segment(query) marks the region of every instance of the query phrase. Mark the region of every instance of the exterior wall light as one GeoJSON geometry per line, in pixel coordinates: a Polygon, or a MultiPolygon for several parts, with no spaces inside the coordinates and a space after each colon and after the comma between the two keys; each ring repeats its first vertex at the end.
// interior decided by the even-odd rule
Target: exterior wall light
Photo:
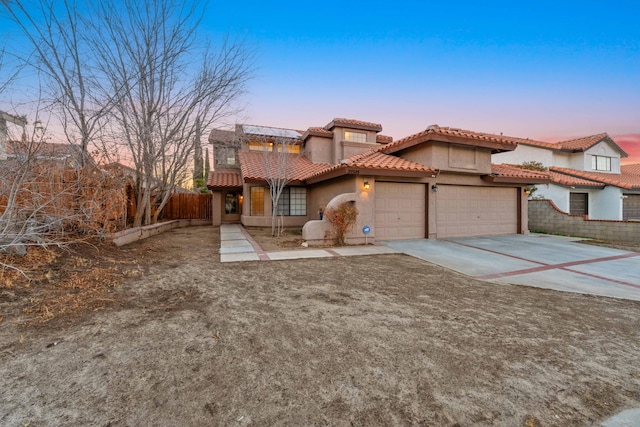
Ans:
{"type": "Polygon", "coordinates": [[[368,181],[364,181],[364,182],[363,186],[364,190],[368,190],[370,189],[370,185],[368,181]]]}
{"type": "Polygon", "coordinates": [[[437,184],[433,184],[431,187],[431,188],[433,192],[437,192],[438,191],[438,187],[437,184]]]}
{"type": "Polygon", "coordinates": [[[525,195],[529,195],[531,194],[531,190],[529,189],[525,189],[524,192],[525,195]]]}

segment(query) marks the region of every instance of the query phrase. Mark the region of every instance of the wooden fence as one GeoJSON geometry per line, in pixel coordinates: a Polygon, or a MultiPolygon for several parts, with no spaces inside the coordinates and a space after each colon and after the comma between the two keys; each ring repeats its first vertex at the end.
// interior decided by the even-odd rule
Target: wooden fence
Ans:
{"type": "Polygon", "coordinates": [[[212,194],[199,194],[177,193],[172,195],[161,213],[161,219],[193,219],[212,220],[212,194]]]}

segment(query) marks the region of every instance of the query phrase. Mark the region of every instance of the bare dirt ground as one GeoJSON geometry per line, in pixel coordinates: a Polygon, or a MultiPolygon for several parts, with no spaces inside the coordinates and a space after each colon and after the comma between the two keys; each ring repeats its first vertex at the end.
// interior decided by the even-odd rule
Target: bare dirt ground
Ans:
{"type": "Polygon", "coordinates": [[[218,262],[219,230],[210,226],[174,230],[121,249],[85,246],[23,260],[31,269],[32,282],[0,276],[0,426],[90,425],[95,426],[303,425],[556,426],[589,426],[624,409],[640,406],[640,329],[640,303],[533,288],[481,282],[410,257],[397,255],[222,264],[218,262]]]}

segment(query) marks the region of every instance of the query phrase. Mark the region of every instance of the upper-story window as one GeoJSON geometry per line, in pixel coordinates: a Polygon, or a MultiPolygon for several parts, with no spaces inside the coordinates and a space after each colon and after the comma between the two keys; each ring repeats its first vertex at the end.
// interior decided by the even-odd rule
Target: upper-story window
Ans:
{"type": "Polygon", "coordinates": [[[286,152],[290,154],[300,154],[300,145],[295,144],[285,143],[286,144],[279,143],[278,146],[278,152],[286,152]]]}
{"type": "Polygon", "coordinates": [[[236,166],[236,148],[232,147],[216,146],[214,149],[214,157],[216,165],[221,166],[227,165],[228,166],[236,166]]]}
{"type": "Polygon", "coordinates": [[[249,150],[252,151],[269,151],[269,152],[273,151],[273,142],[272,142],[271,142],[249,141],[249,150]]]}
{"type": "Polygon", "coordinates": [[[366,143],[366,133],[363,132],[345,131],[345,141],[357,142],[366,143]]]}
{"type": "Polygon", "coordinates": [[[592,158],[592,170],[599,171],[611,171],[611,157],[593,155],[592,158]]]}

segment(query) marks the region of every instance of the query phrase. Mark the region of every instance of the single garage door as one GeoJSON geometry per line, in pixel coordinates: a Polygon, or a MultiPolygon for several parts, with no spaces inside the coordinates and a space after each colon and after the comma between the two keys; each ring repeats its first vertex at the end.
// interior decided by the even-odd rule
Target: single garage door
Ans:
{"type": "Polygon", "coordinates": [[[640,220],[640,195],[628,194],[624,194],[625,198],[623,200],[623,219],[626,220],[634,219],[635,220],[640,220]]]}
{"type": "Polygon", "coordinates": [[[505,234],[517,234],[518,222],[518,205],[517,200],[518,188],[479,187],[444,185],[439,185],[436,197],[437,238],[505,234]]]}
{"type": "Polygon", "coordinates": [[[417,239],[425,237],[425,221],[426,217],[425,206],[425,184],[375,182],[375,238],[381,240],[406,239],[417,239]]]}

